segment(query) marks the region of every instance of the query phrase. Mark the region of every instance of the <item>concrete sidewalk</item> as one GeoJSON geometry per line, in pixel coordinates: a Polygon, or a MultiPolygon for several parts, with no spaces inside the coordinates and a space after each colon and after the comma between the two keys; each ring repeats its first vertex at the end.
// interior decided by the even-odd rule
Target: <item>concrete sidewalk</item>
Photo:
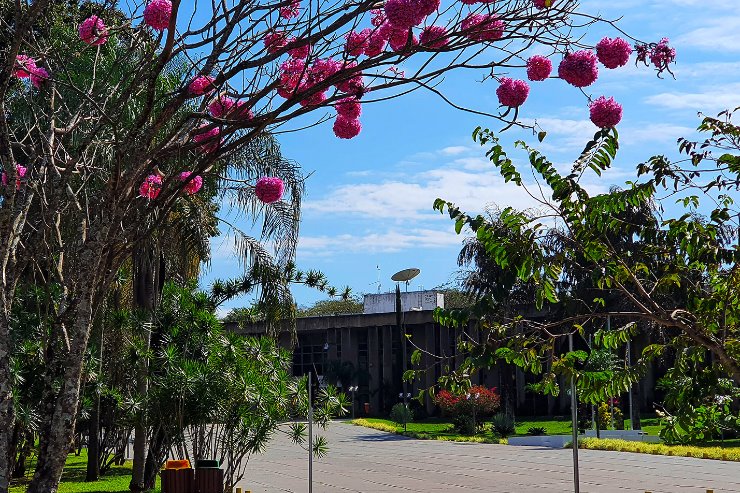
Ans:
{"type": "MultiPolygon", "coordinates": [[[[333,423],[325,433],[329,441],[330,452],[327,457],[314,461],[314,493],[328,493],[477,492],[572,492],[572,451],[482,444],[415,440],[343,423],[333,423]]],[[[586,493],[645,493],[705,493],[708,488],[716,493],[740,493],[740,463],[638,454],[594,451],[581,451],[581,492],[586,493]]],[[[254,456],[250,461],[246,478],[239,485],[253,493],[307,492],[307,459],[304,450],[281,437],[273,440],[265,454],[254,456]]]]}

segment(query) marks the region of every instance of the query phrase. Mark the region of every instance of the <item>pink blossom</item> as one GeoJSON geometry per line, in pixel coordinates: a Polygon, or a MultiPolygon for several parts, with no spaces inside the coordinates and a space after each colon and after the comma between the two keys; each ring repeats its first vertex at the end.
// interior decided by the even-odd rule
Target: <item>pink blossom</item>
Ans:
{"type": "Polygon", "coordinates": [[[361,114],[362,110],[360,102],[355,98],[351,97],[341,99],[336,102],[335,107],[337,114],[342,116],[348,119],[353,120],[358,119],[361,114]]]}
{"type": "Polygon", "coordinates": [[[334,134],[339,138],[344,139],[351,139],[357,136],[361,131],[362,127],[360,121],[357,119],[351,119],[339,114],[336,118],[333,127],[334,134]]]}
{"type": "Polygon", "coordinates": [[[222,118],[231,111],[236,103],[234,99],[226,96],[220,95],[209,104],[208,108],[211,115],[216,118],[222,118]]]}
{"type": "Polygon", "coordinates": [[[172,5],[170,0],[153,0],[149,2],[144,10],[144,22],[157,31],[162,31],[169,27],[172,11],[172,5]]]}
{"type": "Polygon", "coordinates": [[[255,188],[255,192],[258,199],[262,202],[268,204],[276,202],[282,198],[284,191],[284,182],[278,177],[261,177],[257,182],[255,188]]]}
{"type": "Polygon", "coordinates": [[[298,17],[300,14],[300,0],[291,0],[290,4],[281,8],[280,11],[280,16],[285,19],[290,19],[298,17]]]}
{"type": "Polygon", "coordinates": [[[431,15],[436,11],[437,11],[440,5],[440,0],[417,0],[419,5],[420,13],[425,17],[431,15]]]}
{"type": "Polygon", "coordinates": [[[439,49],[443,48],[449,44],[449,39],[447,36],[447,32],[445,27],[433,25],[424,27],[419,38],[420,45],[434,49],[439,49]]]}
{"type": "Polygon", "coordinates": [[[321,105],[325,101],[327,97],[326,95],[326,91],[319,91],[305,98],[300,101],[301,106],[316,106],[321,105]]]}
{"type": "Polygon", "coordinates": [[[554,2],[554,0],[533,0],[533,3],[535,7],[539,9],[543,9],[548,8],[552,6],[554,2]]]}
{"type": "Polygon", "coordinates": [[[659,43],[652,47],[650,54],[650,59],[653,65],[657,68],[659,73],[668,70],[669,64],[674,62],[676,57],[676,49],[669,47],[669,38],[662,38],[659,43]]]}
{"type": "Polygon", "coordinates": [[[613,97],[607,98],[602,96],[589,104],[591,121],[597,126],[601,128],[608,128],[615,127],[621,120],[623,111],[622,106],[613,99],[613,97]]]}
{"type": "Polygon", "coordinates": [[[461,22],[461,29],[465,32],[465,36],[472,40],[481,41],[494,41],[499,39],[503,36],[505,25],[496,15],[478,14],[470,14],[461,22]]]}
{"type": "Polygon", "coordinates": [[[382,24],[386,22],[387,18],[383,9],[375,9],[370,11],[372,15],[371,22],[372,26],[378,27],[382,25],[382,24]]]}
{"type": "Polygon", "coordinates": [[[597,80],[598,76],[597,58],[593,52],[586,50],[582,50],[572,53],[567,53],[559,65],[558,72],[559,77],[572,85],[576,87],[585,87],[590,85],[597,80]]]}
{"type": "Polygon", "coordinates": [[[33,58],[23,54],[16,55],[16,62],[14,68],[14,73],[16,77],[21,78],[27,78],[31,77],[32,72],[36,69],[36,64],[33,58]]]}
{"type": "Polygon", "coordinates": [[[161,192],[162,184],[162,177],[156,174],[150,174],[140,186],[139,190],[140,196],[146,198],[150,200],[156,199],[161,192]]]}
{"type": "Polygon", "coordinates": [[[384,50],[387,43],[387,39],[384,32],[378,28],[373,31],[370,36],[366,47],[364,51],[364,54],[369,57],[374,57],[380,55],[384,50]]]}
{"type": "Polygon", "coordinates": [[[185,171],[180,173],[178,178],[182,182],[186,182],[188,183],[184,186],[184,190],[188,195],[192,195],[198,192],[201,188],[203,184],[203,180],[201,176],[197,175],[191,179],[192,171],[185,171]]]}
{"type": "MultiPolygon", "coordinates": [[[[311,67],[312,76],[316,78],[316,80],[324,80],[334,75],[343,68],[343,63],[332,58],[327,58],[325,59],[317,59],[311,67]]],[[[349,63],[345,66],[351,66],[353,67],[357,64],[349,63]]]]}
{"type": "Polygon", "coordinates": [[[394,52],[402,52],[411,47],[418,45],[418,40],[415,34],[414,34],[409,30],[404,30],[392,29],[388,38],[389,44],[394,52]],[[409,34],[411,34],[411,38],[409,41],[409,34]]]}
{"type": "Polygon", "coordinates": [[[500,84],[496,91],[499,101],[503,106],[514,107],[520,107],[526,100],[529,93],[529,86],[525,81],[513,79],[506,77],[502,77],[500,80],[500,84]]]}
{"type": "Polygon", "coordinates": [[[295,58],[291,58],[280,65],[280,78],[282,87],[289,91],[293,91],[300,85],[304,84],[306,80],[307,72],[306,64],[305,60],[295,58]]]}
{"type": "Polygon", "coordinates": [[[357,96],[361,96],[365,92],[363,77],[361,73],[355,73],[355,74],[344,80],[336,84],[336,87],[339,91],[357,96]]]}
{"type": "Polygon", "coordinates": [[[388,22],[397,29],[404,30],[408,29],[414,26],[418,26],[426,16],[423,12],[418,0],[386,0],[384,9],[388,22]]]}
{"type": "Polygon", "coordinates": [[[289,56],[298,59],[304,60],[309,56],[311,48],[310,44],[306,43],[294,48],[293,48],[288,51],[289,56]]]}
{"type": "Polygon", "coordinates": [[[621,38],[612,39],[608,37],[605,37],[596,44],[596,50],[598,59],[606,68],[613,69],[626,65],[632,52],[632,47],[628,42],[621,38]]]}
{"type": "Polygon", "coordinates": [[[209,129],[208,130],[209,124],[205,124],[198,128],[193,138],[193,141],[200,144],[198,148],[203,152],[210,153],[215,151],[221,146],[220,130],[217,126],[209,129]]]}
{"type": "Polygon", "coordinates": [[[107,42],[108,35],[108,31],[103,20],[96,15],[92,15],[83,21],[78,28],[79,37],[84,42],[91,45],[101,45],[107,42]]]}
{"type": "MultiPolygon", "coordinates": [[[[16,172],[17,176],[16,181],[16,190],[19,190],[21,185],[21,180],[26,174],[27,168],[21,165],[16,164],[16,172]]],[[[3,186],[7,186],[8,182],[8,176],[3,171],[0,175],[0,182],[3,186]]]]}
{"type": "Polygon", "coordinates": [[[264,40],[264,45],[266,49],[268,54],[273,54],[278,52],[284,48],[288,44],[288,39],[285,33],[281,31],[274,31],[265,35],[264,40]]]}
{"type": "Polygon", "coordinates": [[[372,31],[369,27],[359,32],[351,31],[345,36],[346,41],[345,48],[345,52],[351,56],[359,56],[363,54],[368,45],[370,36],[372,31]]]}
{"type": "Polygon", "coordinates": [[[46,69],[42,67],[35,67],[30,74],[30,80],[34,87],[40,88],[44,82],[50,78],[50,75],[46,69]]]}
{"type": "Polygon", "coordinates": [[[215,90],[213,83],[215,79],[210,76],[198,76],[189,84],[188,88],[188,92],[190,95],[197,96],[203,95],[211,92],[215,90]]]}
{"type": "Polygon", "coordinates": [[[545,80],[550,76],[552,69],[552,64],[551,60],[543,56],[538,55],[534,55],[527,60],[527,74],[530,81],[541,81],[545,80]]]}

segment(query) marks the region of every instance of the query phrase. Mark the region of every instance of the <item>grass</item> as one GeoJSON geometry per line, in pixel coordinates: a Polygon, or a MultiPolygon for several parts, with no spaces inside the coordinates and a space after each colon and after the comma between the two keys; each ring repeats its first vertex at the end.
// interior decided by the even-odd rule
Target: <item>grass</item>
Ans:
{"type": "Polygon", "coordinates": [[[721,447],[704,445],[692,446],[671,446],[663,444],[658,444],[612,439],[583,438],[579,442],[579,447],[586,449],[626,452],[683,457],[689,457],[740,462],[740,447],[721,447]]]}
{"type": "MultiPolygon", "coordinates": [[[[83,449],[80,455],[70,454],[67,459],[61,482],[57,493],[129,493],[129,484],[131,477],[131,462],[127,461],[123,466],[114,466],[96,482],[85,482],[87,455],[87,450],[83,449]]],[[[16,482],[10,488],[9,493],[24,493],[33,471],[29,470],[27,479],[16,482]]],[[[159,492],[158,486],[154,492],[159,492]]]]}
{"type": "Polygon", "coordinates": [[[442,420],[428,420],[424,422],[408,423],[406,431],[400,426],[390,420],[375,418],[368,418],[366,419],[356,419],[349,422],[355,425],[361,426],[418,439],[426,439],[448,441],[486,443],[506,444],[506,440],[496,437],[489,431],[472,436],[465,435],[461,435],[455,432],[451,424],[442,420]]]}

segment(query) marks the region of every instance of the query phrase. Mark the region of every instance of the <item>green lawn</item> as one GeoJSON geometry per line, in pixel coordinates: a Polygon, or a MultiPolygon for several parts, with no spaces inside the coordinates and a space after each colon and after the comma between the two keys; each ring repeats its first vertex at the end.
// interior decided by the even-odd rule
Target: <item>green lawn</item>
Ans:
{"type": "MultiPolygon", "coordinates": [[[[129,491],[129,486],[131,470],[131,462],[127,461],[123,466],[115,466],[96,482],[85,482],[87,452],[84,448],[79,457],[71,453],[68,457],[59,488],[58,493],[125,493],[129,491]]],[[[10,489],[10,493],[24,493],[27,480],[13,484],[10,489]]],[[[29,471],[28,480],[33,472],[29,471]]],[[[155,492],[159,491],[158,487],[155,492]]]]}

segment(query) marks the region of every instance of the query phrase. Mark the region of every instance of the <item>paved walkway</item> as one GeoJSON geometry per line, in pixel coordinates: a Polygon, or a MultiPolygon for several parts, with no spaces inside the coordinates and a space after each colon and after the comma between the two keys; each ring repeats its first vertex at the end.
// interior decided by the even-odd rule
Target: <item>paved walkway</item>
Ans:
{"type": "MultiPolygon", "coordinates": [[[[318,493],[505,492],[517,493],[536,492],[572,492],[572,452],[567,450],[415,440],[343,423],[333,423],[325,433],[329,441],[330,451],[326,457],[314,462],[314,493],[318,493]]],[[[716,493],[740,493],[740,463],[638,454],[594,451],[581,451],[581,493],[645,493],[705,493],[708,488],[716,493]]],[[[307,458],[302,449],[279,437],[268,446],[267,453],[251,458],[246,479],[239,485],[254,493],[307,492],[307,458]]]]}

